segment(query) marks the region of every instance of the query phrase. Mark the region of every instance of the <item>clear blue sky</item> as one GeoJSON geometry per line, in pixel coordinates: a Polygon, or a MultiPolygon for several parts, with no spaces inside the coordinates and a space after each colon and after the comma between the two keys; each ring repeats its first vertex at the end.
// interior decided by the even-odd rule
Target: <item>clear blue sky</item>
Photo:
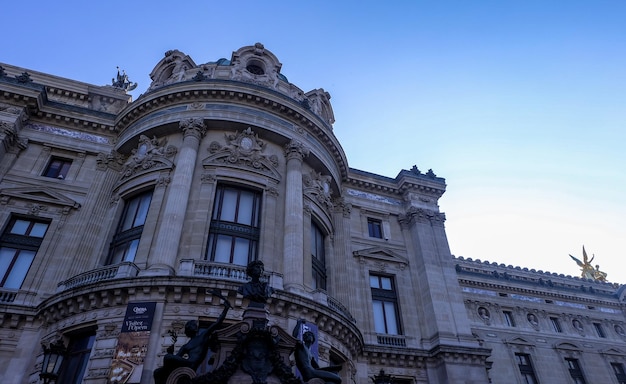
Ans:
{"type": "Polygon", "coordinates": [[[282,61],[282,73],[305,91],[320,87],[331,93],[336,120],[334,130],[348,156],[348,166],[392,177],[414,165],[445,178],[449,188],[439,204],[447,216],[446,226],[451,250],[456,255],[578,276],[579,270],[567,254],[580,257],[583,244],[612,281],[626,283],[626,150],[626,1],[527,0],[461,1],[264,1],[214,2],[206,1],[119,1],[7,2],[0,9],[1,62],[100,85],[109,84],[119,65],[139,87],[133,93],[136,97],[149,86],[149,73],[167,50],[178,49],[192,57],[197,64],[231,56],[233,50],[260,41],[282,61]]]}

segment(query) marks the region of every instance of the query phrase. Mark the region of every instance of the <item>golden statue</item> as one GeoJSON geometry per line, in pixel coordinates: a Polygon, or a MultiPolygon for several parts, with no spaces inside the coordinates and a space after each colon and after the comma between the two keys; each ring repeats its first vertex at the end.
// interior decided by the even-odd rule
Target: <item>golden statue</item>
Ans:
{"type": "Polygon", "coordinates": [[[583,261],[581,261],[577,258],[571,255],[569,255],[578,265],[581,269],[581,277],[585,279],[589,279],[597,281],[606,282],[607,273],[599,270],[599,265],[596,265],[594,269],[592,262],[596,255],[592,255],[591,259],[588,258],[586,251],[583,244],[583,261]]]}

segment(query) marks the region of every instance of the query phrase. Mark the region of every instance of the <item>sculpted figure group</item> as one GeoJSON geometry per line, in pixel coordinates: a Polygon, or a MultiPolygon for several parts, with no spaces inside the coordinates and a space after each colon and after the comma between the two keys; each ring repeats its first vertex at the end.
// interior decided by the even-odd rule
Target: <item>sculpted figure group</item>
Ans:
{"type": "MultiPolygon", "coordinates": [[[[166,384],[169,376],[177,368],[186,367],[196,371],[204,360],[210,347],[212,336],[217,329],[221,326],[231,305],[228,300],[220,295],[223,302],[224,308],[217,320],[207,329],[202,331],[198,331],[198,322],[194,320],[188,321],[185,326],[185,335],[189,338],[188,342],[181,347],[177,353],[169,353],[164,356],[162,367],[155,370],[154,375],[155,384],[166,384]]],[[[340,384],[342,380],[337,373],[341,370],[341,366],[332,366],[320,368],[311,351],[311,347],[315,342],[315,335],[309,331],[304,332],[301,340],[297,338],[306,321],[300,319],[297,323],[292,333],[293,337],[297,340],[294,352],[296,366],[305,383],[313,379],[320,379],[329,384],[340,384]]],[[[248,308],[263,308],[274,291],[266,282],[260,280],[265,270],[262,261],[256,260],[248,264],[246,271],[251,280],[243,285],[237,291],[249,300],[248,308]]],[[[243,369],[253,377],[266,377],[272,370],[271,365],[268,370],[265,363],[261,365],[264,369],[257,368],[258,364],[249,364],[256,359],[244,356],[242,364],[247,366],[243,369]]],[[[247,346],[246,351],[250,352],[266,354],[268,347],[262,343],[256,346],[253,339],[247,346]]],[[[297,380],[290,372],[292,380],[297,380]]],[[[268,359],[263,359],[264,363],[268,359]]]]}

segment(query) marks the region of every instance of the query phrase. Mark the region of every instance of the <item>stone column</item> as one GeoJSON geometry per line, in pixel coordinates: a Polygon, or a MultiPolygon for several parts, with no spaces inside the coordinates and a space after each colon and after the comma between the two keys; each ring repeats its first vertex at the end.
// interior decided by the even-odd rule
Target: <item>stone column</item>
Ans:
{"type": "Polygon", "coordinates": [[[350,273],[347,266],[352,262],[350,227],[351,204],[346,202],[342,197],[335,201],[335,206],[333,210],[333,220],[335,228],[334,237],[334,244],[333,261],[332,265],[333,271],[332,275],[334,290],[333,288],[332,295],[348,308],[353,308],[352,302],[355,295],[354,288],[350,283],[350,273]]]}
{"type": "Polygon", "coordinates": [[[304,157],[309,154],[309,150],[303,146],[300,142],[293,140],[285,146],[285,154],[287,161],[285,208],[283,255],[284,259],[284,289],[290,291],[302,291],[304,278],[303,271],[303,236],[304,232],[303,213],[303,194],[302,165],[304,157]]]}
{"type": "Polygon", "coordinates": [[[172,275],[176,268],[175,264],[181,237],[197,155],[200,142],[206,132],[206,128],[202,118],[194,118],[181,121],[180,126],[183,132],[183,140],[167,196],[162,217],[160,219],[160,225],[153,252],[148,261],[148,269],[145,274],[152,275],[172,275]]]}

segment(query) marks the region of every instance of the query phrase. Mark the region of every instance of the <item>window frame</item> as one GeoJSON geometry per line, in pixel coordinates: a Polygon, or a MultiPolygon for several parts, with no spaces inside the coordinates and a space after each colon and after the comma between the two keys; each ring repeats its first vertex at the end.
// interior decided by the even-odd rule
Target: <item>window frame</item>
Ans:
{"type": "Polygon", "coordinates": [[[42,176],[61,180],[66,179],[73,162],[73,160],[69,158],[58,156],[50,156],[50,158],[42,174],[42,176]],[[57,167],[53,167],[54,162],[58,162],[61,164],[57,167]]]}
{"type": "Polygon", "coordinates": [[[575,384],[586,384],[586,380],[582,368],[578,359],[569,357],[564,358],[566,365],[570,374],[571,378],[574,380],[575,384]]]}
{"type": "Polygon", "coordinates": [[[311,255],[313,287],[315,289],[327,290],[327,279],[326,256],[325,243],[326,235],[321,226],[317,224],[314,220],[311,220],[311,255]]]}
{"type": "Polygon", "coordinates": [[[0,236],[0,265],[5,264],[1,259],[5,257],[10,257],[10,260],[6,264],[6,268],[0,277],[0,288],[7,289],[20,289],[26,279],[29,271],[51,224],[52,220],[19,215],[12,215],[7,222],[0,236]],[[19,222],[27,222],[27,227],[19,233],[14,232],[19,222]],[[31,236],[32,231],[38,226],[37,231],[41,231],[41,225],[45,225],[42,235],[31,236]],[[22,255],[26,252],[31,253],[30,255],[22,255]],[[24,257],[31,259],[24,262],[24,257]],[[25,270],[20,271],[20,266],[25,270]],[[10,286],[6,285],[9,280],[10,286]]]}
{"type": "Polygon", "coordinates": [[[616,378],[619,384],[626,384],[626,371],[623,364],[619,362],[611,362],[610,364],[616,376],[616,378]]]}
{"type": "Polygon", "coordinates": [[[532,360],[530,354],[518,352],[515,353],[516,362],[518,366],[520,374],[523,380],[527,384],[538,384],[539,382],[533,367],[532,360]]]}
{"type": "Polygon", "coordinates": [[[262,191],[248,187],[230,184],[219,184],[216,189],[213,210],[209,227],[208,239],[204,259],[213,262],[245,266],[250,262],[257,259],[260,240],[262,204],[262,191]],[[250,212],[245,213],[250,216],[247,224],[240,222],[241,204],[242,193],[249,194],[252,200],[250,212]],[[247,261],[237,260],[237,254],[247,247],[247,261]],[[233,197],[228,195],[233,192],[237,193],[234,207],[228,205],[233,197]],[[228,260],[223,260],[225,255],[218,254],[219,250],[228,249],[228,260]],[[225,215],[233,213],[233,221],[224,219],[225,215]],[[232,212],[225,212],[225,208],[234,208],[232,212]]]}
{"type": "Polygon", "coordinates": [[[605,338],[607,337],[603,327],[602,328],[602,324],[597,322],[594,322],[592,323],[596,332],[597,336],[601,338],[605,338]]]}
{"type": "Polygon", "coordinates": [[[563,329],[561,325],[558,317],[551,316],[550,319],[552,326],[554,331],[558,333],[562,333],[563,331],[563,329]]]}
{"type": "Polygon", "coordinates": [[[513,312],[509,310],[503,310],[502,312],[504,317],[505,323],[508,327],[516,327],[516,323],[513,314],[513,312]]]}
{"type": "Polygon", "coordinates": [[[125,262],[134,262],[136,257],[144,227],[147,219],[152,201],[154,191],[151,189],[139,192],[124,199],[124,206],[120,218],[118,222],[116,231],[110,244],[106,265],[113,265],[125,262]]]}
{"type": "Polygon", "coordinates": [[[372,299],[372,313],[374,316],[374,327],[377,334],[381,334],[395,336],[403,335],[401,320],[401,313],[398,301],[398,295],[396,287],[395,276],[370,272],[369,277],[369,282],[372,299]],[[383,324],[378,323],[377,308],[376,303],[380,303],[380,307],[383,324]],[[383,288],[384,284],[383,279],[389,282],[389,289],[383,288]],[[372,282],[373,278],[377,279],[378,287],[373,287],[372,282]],[[388,305],[392,305],[392,313],[387,313],[389,309],[388,305]],[[385,332],[379,332],[381,325],[385,332]],[[394,314],[391,320],[391,314],[394,314]]]}
{"type": "Polygon", "coordinates": [[[87,367],[96,338],[96,329],[88,329],[73,333],[69,338],[67,353],[61,366],[57,383],[78,384],[83,383],[83,379],[87,371],[87,367]],[[85,346],[81,345],[83,342],[85,346]]]}
{"type": "Polygon", "coordinates": [[[367,220],[368,233],[370,238],[384,239],[384,236],[383,223],[381,219],[370,217],[368,217],[367,220]]]}

